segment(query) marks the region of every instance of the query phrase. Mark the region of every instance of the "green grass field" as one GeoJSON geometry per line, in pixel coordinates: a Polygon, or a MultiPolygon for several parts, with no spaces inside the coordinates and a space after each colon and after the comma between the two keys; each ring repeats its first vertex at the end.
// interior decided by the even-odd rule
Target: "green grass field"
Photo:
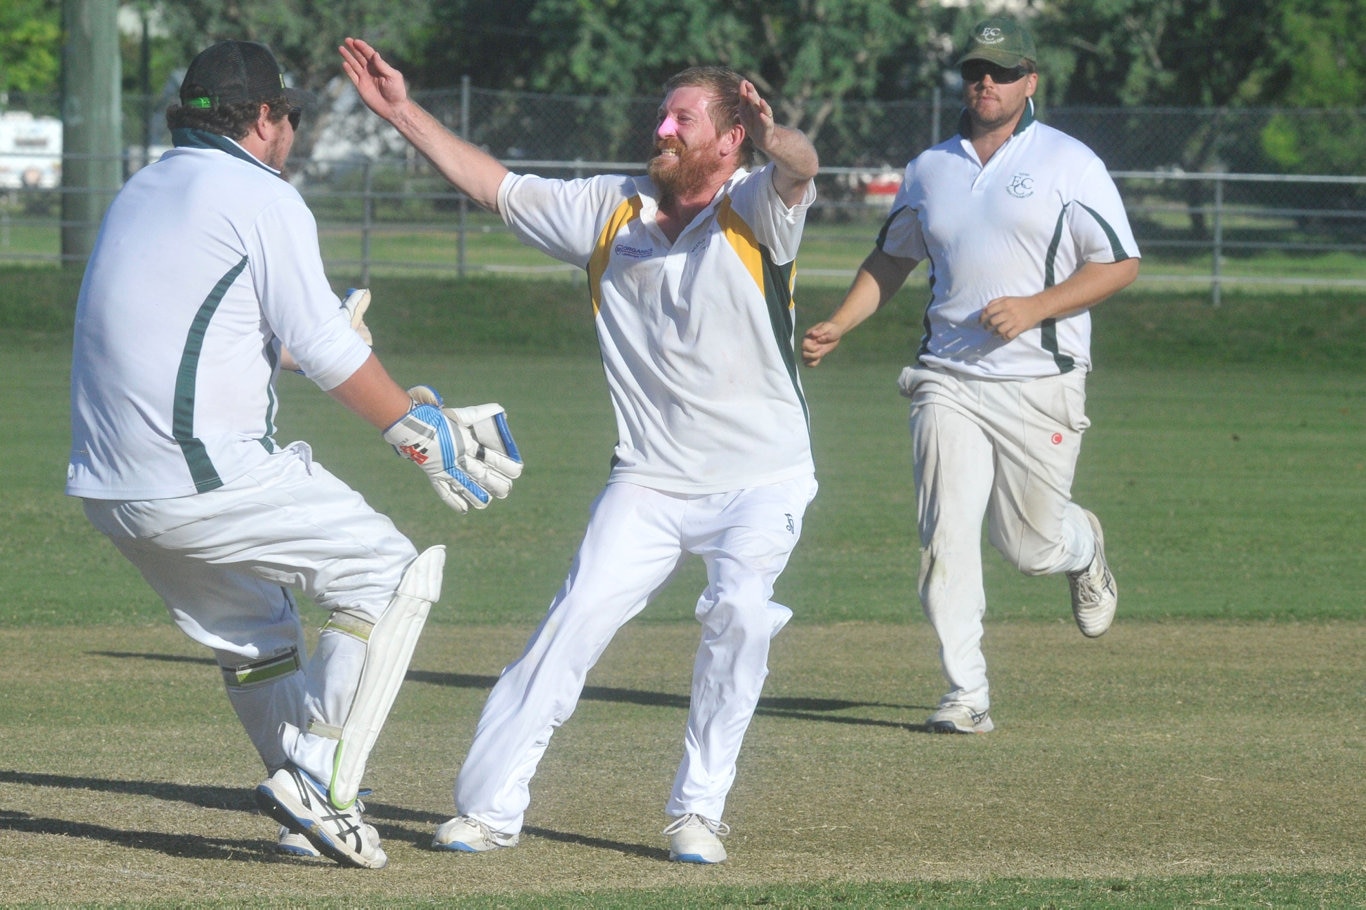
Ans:
{"type": "MultiPolygon", "coordinates": [[[[1022,579],[988,552],[988,639],[998,731],[986,737],[929,737],[917,731],[941,689],[932,633],[919,614],[905,408],[894,381],[918,326],[920,302],[910,290],[817,370],[804,370],[822,487],[778,596],[798,614],[775,644],[770,682],[748,738],[728,813],[732,862],[707,870],[665,863],[662,806],[676,762],[696,627],[689,617],[701,576],[692,567],[607,650],[574,717],[558,732],[537,776],[523,846],[494,856],[453,857],[426,849],[432,828],[450,814],[450,787],[489,685],[524,642],[566,569],[609,457],[613,426],[582,289],[568,282],[377,280],[370,320],[381,355],[400,382],[431,382],[456,402],[501,401],[529,464],[511,498],[480,514],[457,518],[436,500],[422,477],[304,379],[284,377],[281,439],[300,438],[419,543],[450,547],[445,589],[371,766],[371,811],[392,860],[379,874],[271,857],[272,828],[249,798],[261,772],[226,703],[211,660],[171,627],[158,600],[61,493],[67,438],[70,306],[78,274],[8,268],[0,327],[0,561],[10,596],[0,603],[0,742],[0,905],[624,907],[647,906],[896,907],[1346,907],[1366,905],[1361,701],[1366,692],[1362,541],[1366,529],[1366,305],[1349,296],[1226,296],[1222,308],[1141,285],[1096,311],[1097,360],[1076,497],[1102,517],[1122,596],[1117,627],[1099,641],[1084,641],[1072,625],[1063,579],[1022,579]]],[[[802,296],[802,327],[828,313],[839,289],[815,288],[802,296]]]]}

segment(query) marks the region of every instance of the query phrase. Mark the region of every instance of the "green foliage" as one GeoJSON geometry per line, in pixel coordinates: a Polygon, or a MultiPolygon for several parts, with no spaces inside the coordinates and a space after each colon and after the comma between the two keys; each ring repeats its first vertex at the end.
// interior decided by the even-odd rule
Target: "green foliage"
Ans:
{"type": "Polygon", "coordinates": [[[7,0],[0,8],[0,34],[5,37],[0,43],[0,92],[17,91],[44,93],[54,92],[57,86],[60,68],[61,36],[60,5],[46,0],[7,0]]]}
{"type": "Polygon", "coordinates": [[[1276,54],[1288,77],[1278,91],[1277,99],[1288,105],[1310,107],[1354,107],[1360,105],[1366,92],[1366,8],[1356,0],[1283,0],[1275,6],[1278,16],[1276,54]]]}
{"type": "Polygon", "coordinates": [[[536,0],[430,0],[431,13],[407,55],[399,54],[394,58],[402,61],[405,74],[414,85],[436,88],[454,86],[466,75],[479,87],[531,91],[545,55],[564,39],[558,23],[539,21],[533,18],[541,4],[536,0]]]}
{"type": "Polygon", "coordinates": [[[399,55],[410,49],[413,38],[426,26],[427,2],[406,3],[400,13],[387,0],[242,0],[227,4],[214,0],[180,0],[159,4],[162,22],[186,66],[195,54],[215,41],[229,39],[259,41],[269,45],[298,85],[316,90],[341,73],[337,48],[345,36],[359,36],[399,55]]]}
{"type": "MultiPolygon", "coordinates": [[[[867,120],[907,118],[903,112],[884,114],[863,104],[910,100],[929,106],[933,93],[953,85],[953,65],[971,23],[1000,7],[985,0],[948,4],[877,0],[413,0],[398,13],[385,0],[246,0],[242,2],[139,0],[126,6],[150,11],[153,28],[145,48],[139,34],[122,35],[125,92],[138,96],[162,92],[198,49],[223,37],[263,40],[275,49],[295,83],[318,93],[322,112],[349,86],[340,76],[336,46],[348,33],[365,37],[399,65],[416,88],[446,90],[468,75],[477,88],[545,92],[571,106],[582,95],[621,100],[580,127],[601,135],[566,138],[564,145],[624,161],[646,125],[626,102],[655,98],[665,77],[693,63],[725,63],[751,77],[774,105],[780,121],[805,129],[831,164],[876,164],[888,157],[880,134],[867,128],[867,120]]],[[[1165,162],[1190,170],[1221,169],[1355,174],[1365,167],[1366,121],[1359,106],[1366,72],[1366,5],[1353,0],[1062,0],[1023,5],[1040,44],[1042,106],[1193,107],[1214,112],[1168,143],[1178,148],[1165,162]],[[1326,123],[1280,115],[1267,124],[1259,142],[1225,129],[1218,110],[1257,105],[1341,110],[1341,117],[1326,123]]],[[[56,94],[62,52],[57,3],[15,0],[0,10],[0,88],[56,94]]],[[[506,114],[528,119],[547,132],[560,128],[556,118],[529,106],[506,114]]],[[[309,117],[295,147],[305,157],[319,134],[322,118],[309,117]]],[[[957,100],[949,96],[928,134],[940,136],[957,100]]],[[[43,113],[56,102],[35,97],[22,102],[43,113]]],[[[901,139],[889,164],[900,166],[906,139],[901,139]]],[[[153,133],[161,132],[160,114],[149,113],[153,133]]],[[[142,139],[145,128],[129,126],[125,135],[142,139]]]]}
{"type": "Polygon", "coordinates": [[[1340,116],[1333,119],[1300,120],[1285,112],[1273,117],[1263,132],[1262,143],[1267,155],[1287,172],[1305,174],[1326,173],[1359,174],[1366,170],[1366,108],[1360,107],[1366,88],[1366,7],[1354,0],[1301,0],[1280,5],[1281,24],[1277,53],[1287,77],[1280,86],[1279,100],[1291,107],[1340,108],[1340,116]]]}
{"type": "Polygon", "coordinates": [[[1045,9],[1037,22],[1037,36],[1046,63],[1061,57],[1067,83],[1062,95],[1072,104],[1218,106],[1259,101],[1263,91],[1274,91],[1275,80],[1268,77],[1275,65],[1279,37],[1275,23],[1276,0],[1248,0],[1209,2],[1200,0],[1061,0],[1045,9]]]}
{"type": "Polygon", "coordinates": [[[886,0],[828,3],[805,0],[718,2],[714,0],[655,0],[591,3],[578,0],[542,0],[536,3],[517,3],[499,15],[519,41],[507,41],[508,34],[491,35],[477,14],[486,4],[471,2],[439,3],[450,15],[439,19],[428,44],[426,75],[430,79],[455,64],[479,77],[508,71],[512,63],[519,63],[516,83],[536,91],[653,98],[667,77],[689,65],[723,62],[752,79],[774,104],[780,121],[802,127],[814,137],[837,112],[841,98],[903,95],[908,90],[908,66],[923,55],[905,52],[923,33],[920,9],[886,0]],[[503,38],[507,52],[485,69],[479,63],[492,56],[489,46],[470,48],[471,58],[451,61],[454,49],[475,43],[464,31],[467,24],[478,37],[503,38]]]}

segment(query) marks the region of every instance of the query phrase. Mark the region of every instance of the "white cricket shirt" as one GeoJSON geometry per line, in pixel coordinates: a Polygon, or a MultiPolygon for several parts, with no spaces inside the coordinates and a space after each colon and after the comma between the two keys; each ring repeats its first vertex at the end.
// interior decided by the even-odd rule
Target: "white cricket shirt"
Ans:
{"type": "Polygon", "coordinates": [[[1088,311],[1045,322],[1008,343],[984,329],[978,320],[985,304],[1000,296],[1029,296],[1065,280],[1086,262],[1114,262],[1140,256],[1119,193],[1101,160],[1082,143],[1034,119],[1032,100],[1013,136],[982,166],[969,140],[962,133],[921,153],[907,165],[903,183],[878,239],[878,247],[891,256],[930,261],[931,297],[926,313],[926,332],[918,356],[923,364],[984,378],[1027,379],[1090,368],[1091,319],[1088,311]]]}
{"type": "Polygon", "coordinates": [[[274,451],[276,398],[273,383],[282,342],[312,380],[325,390],[340,384],[365,362],[370,350],[354,332],[324,274],[314,219],[294,187],[229,139],[198,131],[176,131],[177,147],[131,177],[107,210],[86,270],[77,306],[71,383],[72,441],[66,490],[70,495],[100,499],[157,499],[205,492],[237,478],[274,451]]]}
{"type": "Polygon", "coordinates": [[[797,206],[788,209],[772,186],[771,165],[754,172],[738,171],[672,244],[656,224],[657,196],[649,177],[603,176],[569,181],[510,174],[499,188],[499,211],[522,242],[587,270],[596,329],[618,430],[611,478],[676,493],[701,494],[741,489],[813,474],[807,407],[797,374],[792,290],[797,250],[814,186],[797,206]]]}

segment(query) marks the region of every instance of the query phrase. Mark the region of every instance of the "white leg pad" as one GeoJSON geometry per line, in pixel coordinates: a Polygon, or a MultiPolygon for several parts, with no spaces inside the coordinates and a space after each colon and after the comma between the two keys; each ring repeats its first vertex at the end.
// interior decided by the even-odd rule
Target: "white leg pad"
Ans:
{"type": "Polygon", "coordinates": [[[329,787],[329,799],[337,809],[348,809],[355,801],[367,760],[402,684],[431,605],[439,599],[445,558],[445,546],[435,546],[424,551],[407,568],[390,603],[378,621],[369,629],[365,660],[353,704],[343,725],[335,752],[333,775],[329,787]]]}

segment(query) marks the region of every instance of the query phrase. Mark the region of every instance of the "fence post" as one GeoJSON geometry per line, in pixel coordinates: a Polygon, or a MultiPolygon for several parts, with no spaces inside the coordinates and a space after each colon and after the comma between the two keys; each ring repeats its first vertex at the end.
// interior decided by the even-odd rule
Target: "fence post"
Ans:
{"type": "Polygon", "coordinates": [[[1222,290],[1222,235],[1223,191],[1224,181],[1222,175],[1216,175],[1214,179],[1214,214],[1212,257],[1212,306],[1217,307],[1221,306],[1222,290]]]}
{"type": "Polygon", "coordinates": [[[930,128],[930,147],[938,144],[940,140],[940,122],[942,115],[942,92],[940,86],[936,85],[932,90],[930,128]]]}
{"type": "Polygon", "coordinates": [[[361,260],[360,287],[370,287],[371,241],[374,205],[373,196],[373,172],[374,162],[367,159],[363,167],[363,206],[361,240],[361,260]]]}
{"type": "Polygon", "coordinates": [[[64,0],[62,4],[62,98],[63,142],[61,212],[61,260],[64,265],[81,269],[92,251],[103,214],[123,182],[120,49],[117,22],[117,5],[89,0],[64,0]]]}
{"type": "MultiPolygon", "coordinates": [[[[457,273],[460,278],[466,277],[466,245],[468,206],[468,195],[462,192],[459,199],[459,212],[457,230],[457,273]]],[[[461,79],[459,136],[469,142],[470,78],[466,73],[461,79]]]]}

